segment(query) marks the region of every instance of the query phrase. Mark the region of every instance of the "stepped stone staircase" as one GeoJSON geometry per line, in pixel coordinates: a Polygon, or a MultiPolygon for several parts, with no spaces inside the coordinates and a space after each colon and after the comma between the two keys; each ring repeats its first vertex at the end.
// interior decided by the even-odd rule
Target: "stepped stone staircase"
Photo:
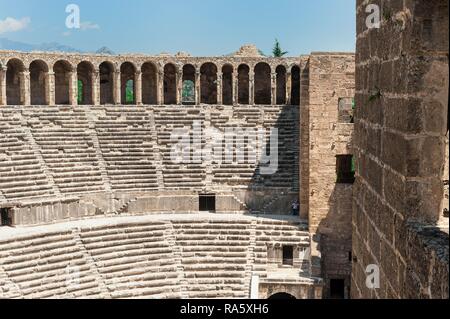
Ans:
{"type": "Polygon", "coordinates": [[[0,108],[0,188],[4,198],[9,201],[56,195],[51,183],[46,174],[37,152],[33,148],[22,125],[22,113],[12,109],[0,108]]]}
{"type": "Polygon", "coordinates": [[[87,192],[92,192],[104,190],[103,180],[101,174],[98,161],[92,140],[89,135],[89,124],[85,113],[82,108],[74,108],[70,107],[57,109],[49,107],[50,108],[39,108],[27,110],[28,124],[30,128],[36,144],[40,147],[42,156],[51,174],[61,193],[68,194],[87,192]]]}

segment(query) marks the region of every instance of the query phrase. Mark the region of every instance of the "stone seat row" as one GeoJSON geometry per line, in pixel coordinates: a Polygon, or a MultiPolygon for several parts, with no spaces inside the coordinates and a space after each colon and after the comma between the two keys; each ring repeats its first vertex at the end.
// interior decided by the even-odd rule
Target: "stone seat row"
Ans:
{"type": "MultiPolygon", "coordinates": [[[[75,241],[76,236],[72,232],[29,235],[11,239],[0,240],[0,265],[6,272],[10,280],[18,285],[23,297],[59,297],[76,296],[81,297],[98,296],[106,294],[99,287],[99,282],[103,282],[109,295],[114,298],[123,298],[143,296],[154,297],[164,296],[174,298],[181,297],[180,271],[187,284],[184,295],[194,298],[209,296],[231,298],[248,296],[247,255],[250,248],[250,220],[217,219],[208,221],[178,220],[161,222],[127,223],[78,229],[80,241],[75,241]],[[64,271],[68,265],[77,270],[80,276],[80,283],[72,287],[67,287],[68,274],[64,271]],[[87,260],[87,254],[92,257],[93,264],[87,260]]],[[[256,231],[270,233],[271,237],[266,236],[258,237],[254,249],[256,257],[253,269],[265,275],[267,260],[266,240],[298,239],[302,232],[302,225],[268,220],[256,224],[256,231]]]]}
{"type": "Polygon", "coordinates": [[[24,298],[53,298],[73,296],[73,297],[98,296],[100,292],[97,279],[86,261],[84,254],[79,248],[73,238],[72,234],[70,233],[62,233],[50,234],[46,237],[38,236],[32,236],[12,241],[5,240],[0,243],[0,265],[7,274],[9,279],[17,286],[24,298]],[[76,285],[68,285],[71,279],[68,269],[76,272],[76,285]]]}

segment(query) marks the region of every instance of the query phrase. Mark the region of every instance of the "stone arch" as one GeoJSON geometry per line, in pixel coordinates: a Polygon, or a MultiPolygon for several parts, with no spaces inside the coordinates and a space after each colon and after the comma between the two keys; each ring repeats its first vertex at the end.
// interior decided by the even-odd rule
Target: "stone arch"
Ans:
{"type": "Polygon", "coordinates": [[[47,77],[49,69],[47,63],[41,60],[35,60],[30,63],[29,69],[30,71],[30,99],[31,105],[44,105],[49,104],[46,97],[47,77]]]}
{"type": "Polygon", "coordinates": [[[114,104],[114,73],[115,69],[113,63],[106,61],[99,64],[100,87],[100,104],[104,105],[105,104],[114,104]]]}
{"type": "Polygon", "coordinates": [[[177,104],[177,69],[175,65],[171,63],[169,63],[164,66],[164,104],[168,105],[169,104],[177,104]]]}
{"type": "Polygon", "coordinates": [[[196,100],[195,74],[196,70],[194,66],[190,64],[187,64],[183,66],[182,90],[182,103],[186,105],[190,105],[195,104],[196,100]]]}
{"type": "Polygon", "coordinates": [[[155,105],[157,104],[158,80],[158,68],[153,62],[147,62],[142,65],[141,69],[142,73],[142,100],[143,104],[155,105]]]}
{"type": "Polygon", "coordinates": [[[254,70],[255,72],[255,104],[260,104],[271,105],[271,68],[269,64],[261,62],[256,65],[254,70]]]}
{"type": "Polygon", "coordinates": [[[24,84],[24,80],[22,75],[25,70],[24,64],[21,60],[17,59],[11,59],[6,63],[7,68],[6,77],[6,93],[7,105],[20,105],[24,103],[23,95],[22,92],[24,84]]]}
{"type": "Polygon", "coordinates": [[[233,103],[233,92],[234,94],[233,85],[233,74],[234,70],[232,65],[228,64],[227,64],[222,67],[222,94],[223,104],[226,105],[232,105],[233,103]]]}
{"type": "Polygon", "coordinates": [[[249,66],[245,64],[241,64],[238,68],[238,103],[241,104],[249,104],[250,99],[249,84],[249,74],[250,70],[249,66]]]}
{"type": "Polygon", "coordinates": [[[201,99],[201,103],[210,104],[217,104],[218,100],[217,81],[217,71],[218,71],[217,67],[214,63],[208,62],[201,66],[200,71],[201,75],[200,79],[201,93],[200,92],[201,99]]]}
{"type": "Polygon", "coordinates": [[[94,105],[93,98],[93,80],[94,66],[89,61],[83,61],[78,64],[77,69],[77,73],[78,97],[77,97],[79,105],[94,105]]]}
{"type": "Polygon", "coordinates": [[[282,105],[286,104],[286,80],[287,80],[286,76],[287,74],[286,67],[282,65],[278,65],[276,69],[276,104],[278,105],[282,105]]]}
{"type": "Polygon", "coordinates": [[[272,295],[267,299],[272,300],[291,300],[298,299],[292,295],[288,293],[283,292],[279,292],[272,295]]]}
{"type": "Polygon", "coordinates": [[[70,85],[71,77],[73,69],[72,65],[67,61],[63,60],[59,60],[54,64],[53,69],[55,76],[55,103],[58,105],[66,105],[70,104],[70,85]]]}
{"type": "Polygon", "coordinates": [[[121,82],[121,104],[136,104],[136,89],[135,80],[136,68],[133,63],[129,62],[125,62],[120,66],[121,82]]]}
{"type": "Polygon", "coordinates": [[[291,90],[291,105],[300,105],[300,84],[301,86],[300,77],[300,68],[298,65],[294,65],[291,70],[291,81],[292,85],[291,90]]]}

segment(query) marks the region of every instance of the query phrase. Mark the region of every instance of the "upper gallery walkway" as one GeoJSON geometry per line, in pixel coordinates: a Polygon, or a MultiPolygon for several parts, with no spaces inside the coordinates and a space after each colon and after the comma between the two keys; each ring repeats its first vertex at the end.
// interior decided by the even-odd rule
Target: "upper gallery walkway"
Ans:
{"type": "Polygon", "coordinates": [[[0,51],[0,105],[171,105],[175,104],[250,105],[300,105],[301,68],[307,64],[307,57],[277,58],[263,56],[255,46],[247,45],[234,54],[218,57],[193,57],[185,53],[175,55],[163,54],[157,56],[135,55],[108,55],[38,52],[29,53],[10,51],[0,51]]]}

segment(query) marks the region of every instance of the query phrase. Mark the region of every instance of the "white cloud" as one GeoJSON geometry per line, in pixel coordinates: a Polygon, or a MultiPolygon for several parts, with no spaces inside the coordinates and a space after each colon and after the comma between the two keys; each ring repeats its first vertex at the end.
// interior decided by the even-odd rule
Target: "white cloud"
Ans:
{"type": "Polygon", "coordinates": [[[86,22],[81,22],[80,25],[81,30],[85,31],[87,30],[100,29],[100,26],[97,24],[93,23],[89,21],[84,21],[86,22]]]}
{"type": "Polygon", "coordinates": [[[16,32],[24,29],[30,24],[31,20],[29,17],[25,17],[19,20],[11,17],[7,17],[6,19],[2,20],[0,20],[0,34],[10,32],[16,32]]]}

